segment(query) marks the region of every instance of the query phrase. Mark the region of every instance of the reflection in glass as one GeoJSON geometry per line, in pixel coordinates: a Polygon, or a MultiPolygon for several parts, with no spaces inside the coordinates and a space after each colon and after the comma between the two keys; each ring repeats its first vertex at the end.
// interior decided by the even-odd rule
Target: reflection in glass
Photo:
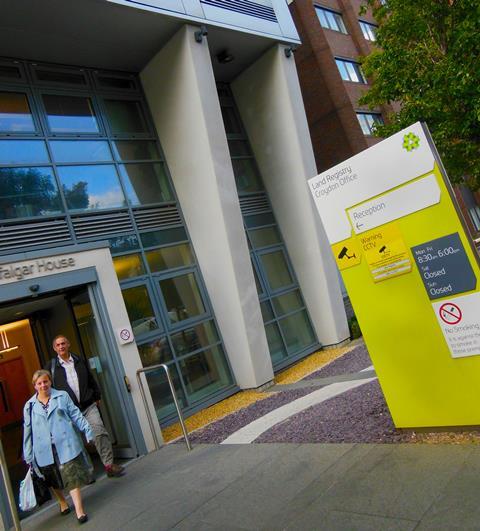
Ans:
{"type": "Polygon", "coordinates": [[[175,227],[177,228],[166,229],[160,230],[144,233],[140,235],[142,243],[144,247],[152,247],[187,240],[186,230],[182,227],[175,227]]]}
{"type": "Polygon", "coordinates": [[[254,192],[264,190],[254,162],[250,157],[246,159],[232,159],[232,164],[236,182],[238,193],[246,192],[254,192]]]}
{"type": "Polygon", "coordinates": [[[51,141],[50,144],[55,162],[101,162],[113,160],[112,158],[108,144],[106,141],[84,141],[76,140],[68,141],[63,140],[59,141],[51,141]]]}
{"type": "Polygon", "coordinates": [[[161,248],[146,253],[146,257],[151,271],[154,272],[190,265],[194,263],[190,245],[186,243],[179,245],[161,248]]]}
{"type": "Polygon", "coordinates": [[[119,281],[124,280],[129,278],[133,278],[145,274],[145,270],[142,259],[140,254],[137,253],[124,256],[118,256],[113,259],[113,264],[119,281]]]}
{"type": "MultiPolygon", "coordinates": [[[[146,378],[158,419],[161,419],[175,412],[175,408],[165,372],[163,368],[154,370],[146,374],[146,378]]],[[[173,363],[169,365],[170,375],[173,381],[177,397],[182,407],[186,405],[185,395],[181,386],[178,371],[173,363]]]]}
{"type": "Polygon", "coordinates": [[[4,140],[0,142],[0,164],[12,164],[45,163],[50,162],[46,147],[44,141],[38,140],[4,140]]]}
{"type": "Polygon", "coordinates": [[[301,298],[299,290],[295,290],[272,299],[277,317],[291,312],[302,307],[303,306],[303,302],[301,298]]]}
{"type": "Polygon", "coordinates": [[[123,235],[108,239],[112,256],[113,255],[139,249],[139,242],[138,237],[134,234],[130,234],[128,235],[123,235]]]}
{"type": "Polygon", "coordinates": [[[58,167],[58,171],[69,210],[93,210],[111,208],[116,208],[126,206],[126,202],[114,165],[101,165],[97,166],[72,166],[58,167]]]}
{"type": "Polygon", "coordinates": [[[6,92],[0,92],[0,131],[9,132],[15,132],[19,133],[24,132],[34,132],[35,128],[30,108],[26,94],[22,93],[6,92]]]}
{"type": "Polygon", "coordinates": [[[142,345],[138,347],[139,352],[143,367],[162,363],[166,363],[172,359],[172,353],[167,338],[163,337],[164,338],[157,338],[150,342],[142,345]]]}
{"type": "Polygon", "coordinates": [[[177,356],[182,356],[194,351],[208,346],[218,342],[219,338],[215,325],[213,321],[207,321],[191,328],[185,329],[178,333],[171,336],[172,343],[177,356]]]}
{"type": "Polygon", "coordinates": [[[287,317],[279,321],[285,340],[289,352],[298,352],[316,342],[316,338],[306,312],[304,310],[287,317]]]}
{"type": "Polygon", "coordinates": [[[145,285],[141,285],[130,288],[123,289],[122,292],[127,311],[132,327],[134,335],[138,335],[149,332],[158,328],[157,322],[147,288],[145,285]]]}
{"type": "Polygon", "coordinates": [[[276,244],[281,243],[281,240],[278,231],[276,227],[267,227],[259,229],[250,231],[249,234],[252,244],[254,248],[260,248],[276,244]]]}
{"type": "Polygon", "coordinates": [[[125,161],[132,160],[143,160],[160,159],[161,157],[155,141],[124,140],[119,140],[112,143],[113,144],[116,159],[125,161]]]}
{"type": "Polygon", "coordinates": [[[272,290],[275,290],[293,283],[292,277],[289,271],[285,257],[282,251],[276,251],[274,252],[260,255],[264,270],[268,280],[268,282],[272,290]]]}
{"type": "Polygon", "coordinates": [[[217,346],[212,348],[188,357],[180,361],[180,366],[182,375],[188,395],[191,401],[198,400],[211,393],[223,387],[232,383],[230,372],[226,363],[225,357],[221,346],[217,346]]]}
{"type": "Polygon", "coordinates": [[[99,128],[90,97],[44,94],[42,96],[46,112],[50,130],[55,133],[99,133],[99,128]]]}
{"type": "Polygon", "coordinates": [[[51,215],[60,213],[62,210],[60,198],[52,168],[46,167],[29,167],[25,168],[0,168],[0,217],[4,219],[51,215]]]}
{"type": "Polygon", "coordinates": [[[205,308],[200,293],[195,277],[193,273],[188,274],[162,280],[159,282],[163,295],[169,318],[171,323],[175,323],[201,314],[205,312],[205,308]]]}
{"type": "Polygon", "coordinates": [[[168,201],[174,201],[173,194],[164,169],[164,165],[160,163],[154,164],[144,163],[142,164],[129,164],[120,166],[120,171],[126,190],[127,196],[131,205],[136,206],[168,201]]]}
{"type": "Polygon", "coordinates": [[[120,100],[106,99],[105,104],[108,118],[111,130],[113,134],[127,134],[144,133],[148,132],[142,109],[139,101],[120,100]]]}
{"type": "Polygon", "coordinates": [[[275,363],[285,358],[287,355],[278,327],[277,323],[272,323],[265,326],[265,330],[271,358],[273,363],[275,363]]]}

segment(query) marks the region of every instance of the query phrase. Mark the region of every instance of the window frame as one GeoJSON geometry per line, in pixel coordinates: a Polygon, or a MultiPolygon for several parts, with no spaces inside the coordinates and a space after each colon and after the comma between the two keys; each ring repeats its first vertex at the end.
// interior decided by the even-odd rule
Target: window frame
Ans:
{"type": "Polygon", "coordinates": [[[361,19],[358,21],[363,35],[365,39],[366,40],[370,42],[376,42],[376,30],[378,26],[370,22],[361,19]],[[370,34],[372,37],[374,38],[370,38],[370,34]]]}
{"type": "Polygon", "coordinates": [[[374,136],[372,125],[376,123],[383,125],[384,121],[381,112],[372,112],[357,110],[356,113],[358,121],[364,135],[367,136],[374,136]],[[366,116],[380,118],[378,119],[373,118],[373,123],[371,124],[366,120],[366,116]],[[364,126],[360,118],[361,116],[365,117],[365,122],[364,126]],[[365,130],[368,129],[368,132],[365,130]],[[365,124],[365,128],[364,127],[365,124]]]}
{"type": "Polygon", "coordinates": [[[76,138],[92,139],[108,137],[103,123],[101,111],[97,103],[95,93],[87,90],[84,92],[77,90],[66,90],[51,88],[45,88],[39,87],[35,94],[36,103],[41,112],[41,119],[46,139],[57,139],[61,137],[67,139],[78,139],[76,138]],[[95,116],[99,131],[95,132],[53,132],[50,128],[48,120],[48,114],[45,107],[43,99],[43,95],[60,96],[66,96],[86,98],[90,100],[95,116]]]}
{"type": "Polygon", "coordinates": [[[31,137],[32,139],[38,137],[43,137],[42,130],[42,123],[41,118],[37,112],[35,95],[28,85],[15,85],[17,86],[2,84],[0,92],[15,93],[21,93],[25,94],[30,113],[34,127],[34,131],[6,131],[0,130],[0,138],[13,138],[18,136],[22,138],[25,137],[31,137]]]}
{"type": "Polygon", "coordinates": [[[361,64],[354,60],[335,56],[335,60],[339,74],[341,78],[344,82],[349,82],[359,84],[368,84],[367,80],[361,68],[361,64]],[[359,80],[352,79],[348,70],[347,65],[351,65],[355,71],[356,74],[359,80]],[[348,78],[345,79],[340,68],[339,63],[341,63],[345,69],[348,78]]]}
{"type": "Polygon", "coordinates": [[[348,35],[348,33],[343,17],[342,13],[326,7],[316,4],[314,6],[320,24],[322,28],[331,30],[341,34],[348,35]],[[327,18],[326,14],[330,14],[335,22],[336,27],[332,27],[331,21],[327,18]],[[322,24],[322,19],[319,13],[322,13],[326,23],[328,24],[326,26],[322,24]]]}

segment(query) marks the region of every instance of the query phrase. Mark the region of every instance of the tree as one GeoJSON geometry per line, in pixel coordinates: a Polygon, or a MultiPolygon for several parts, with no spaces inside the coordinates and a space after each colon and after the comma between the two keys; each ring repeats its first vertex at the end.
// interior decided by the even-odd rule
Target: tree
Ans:
{"type": "Polygon", "coordinates": [[[67,188],[64,184],[63,190],[66,200],[69,209],[85,209],[89,206],[88,183],[85,181],[79,181],[72,184],[70,188],[67,188]]]}
{"type": "Polygon", "coordinates": [[[378,23],[377,38],[378,49],[362,60],[363,70],[373,85],[359,102],[371,107],[398,102],[393,108],[400,109],[390,115],[387,124],[376,127],[376,133],[380,136],[388,136],[419,120],[427,123],[452,182],[462,182],[465,178],[474,190],[480,187],[480,0],[391,0],[381,3],[377,0],[367,0],[364,9],[371,8],[378,23]]]}

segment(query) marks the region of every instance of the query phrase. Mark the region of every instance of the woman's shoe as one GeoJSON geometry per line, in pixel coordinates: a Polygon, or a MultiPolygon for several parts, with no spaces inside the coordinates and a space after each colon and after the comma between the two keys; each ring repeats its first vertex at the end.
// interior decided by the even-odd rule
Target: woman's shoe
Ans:
{"type": "Polygon", "coordinates": [[[88,516],[89,515],[85,514],[77,518],[77,519],[80,525],[88,521],[88,516]]]}
{"type": "Polygon", "coordinates": [[[69,506],[67,506],[67,508],[63,510],[60,511],[60,514],[63,516],[68,515],[71,511],[71,507],[69,506]]]}

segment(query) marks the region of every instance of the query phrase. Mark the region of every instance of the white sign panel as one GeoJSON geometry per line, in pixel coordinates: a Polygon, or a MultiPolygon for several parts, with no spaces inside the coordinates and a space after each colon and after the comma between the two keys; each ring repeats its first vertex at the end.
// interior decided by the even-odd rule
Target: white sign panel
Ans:
{"type": "Polygon", "coordinates": [[[125,327],[117,328],[116,332],[117,338],[117,339],[120,345],[131,343],[134,341],[134,337],[133,332],[130,326],[123,326],[125,327]]]}
{"type": "Polygon", "coordinates": [[[333,244],[349,238],[351,234],[351,226],[346,210],[367,200],[393,189],[433,170],[434,164],[434,157],[420,123],[416,123],[408,128],[388,138],[365,151],[324,172],[309,180],[309,186],[329,240],[333,244]]]}
{"type": "Polygon", "coordinates": [[[355,233],[359,234],[394,220],[438,203],[440,200],[440,190],[434,174],[413,182],[386,194],[357,206],[347,211],[355,233]]]}
{"type": "Polygon", "coordinates": [[[480,355],[480,293],[477,292],[472,294],[453,298],[447,301],[443,300],[439,302],[432,303],[436,316],[448,345],[453,358],[480,355]]]}

